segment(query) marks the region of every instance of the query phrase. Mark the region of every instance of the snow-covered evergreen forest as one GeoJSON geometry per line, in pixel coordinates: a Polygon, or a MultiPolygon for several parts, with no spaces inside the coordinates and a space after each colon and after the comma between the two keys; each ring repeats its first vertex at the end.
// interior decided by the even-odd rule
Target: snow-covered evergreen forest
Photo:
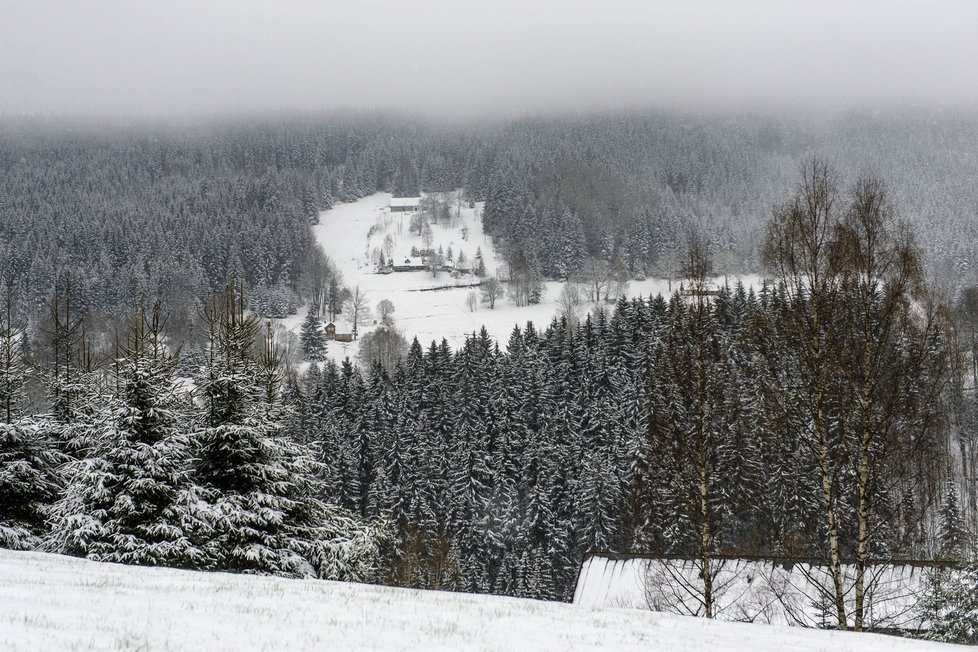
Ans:
{"type": "MultiPolygon", "coordinates": [[[[134,564],[379,582],[394,585],[568,601],[584,554],[595,550],[683,555],[700,563],[707,616],[714,556],[744,554],[824,559],[831,568],[894,558],[968,561],[978,518],[974,481],[978,312],[972,268],[978,251],[975,116],[952,114],[845,114],[832,119],[682,116],[665,113],[529,119],[438,128],[421,119],[365,114],[132,127],[7,120],[0,131],[0,498],[0,545],[134,564]],[[310,310],[303,336],[310,365],[287,366],[269,318],[289,316],[308,303],[335,312],[360,300],[310,234],[323,209],[382,190],[404,195],[459,188],[470,202],[484,201],[483,224],[510,270],[509,283],[567,279],[591,264],[626,280],[661,274],[684,282],[671,296],[625,298],[587,314],[518,326],[504,343],[478,333],[456,350],[443,341],[419,342],[377,364],[317,360],[319,316],[310,310]],[[715,275],[751,271],[770,279],[759,287],[713,286],[715,275]]],[[[856,596],[856,627],[866,605],[856,596]]]]}
{"type": "Polygon", "coordinates": [[[384,541],[383,526],[359,518],[327,500],[315,450],[289,436],[285,428],[292,406],[282,399],[280,358],[270,334],[255,316],[245,314],[241,294],[231,285],[221,299],[215,299],[202,312],[208,324],[208,350],[193,377],[194,397],[175,375],[177,347],[168,339],[160,307],[137,306],[116,343],[116,356],[101,370],[89,364],[85,341],[74,338],[78,321],[54,321],[54,366],[43,382],[49,393],[49,411],[42,414],[25,413],[23,388],[30,374],[21,330],[4,321],[0,333],[3,372],[0,396],[6,412],[0,426],[0,545],[17,550],[43,550],[120,563],[366,581],[376,576],[379,545],[384,541]]]}
{"type": "Polygon", "coordinates": [[[265,314],[279,316],[293,312],[314,293],[317,258],[308,227],[322,209],[384,189],[398,195],[465,188],[470,199],[486,200],[486,231],[504,242],[514,270],[543,278],[565,278],[587,257],[597,257],[635,277],[674,274],[691,223],[704,235],[719,271],[760,271],[759,236],[772,207],[795,182],[799,162],[808,151],[818,151],[849,177],[868,172],[887,179],[902,213],[916,225],[931,270],[954,290],[973,283],[978,237],[974,221],[977,132],[974,114],[922,111],[841,114],[834,117],[730,114],[711,116],[665,112],[519,119],[444,126],[389,114],[346,114],[128,125],[79,120],[4,118],[0,126],[0,273],[11,286],[18,315],[37,317],[61,275],[71,272],[75,305],[81,310],[120,318],[142,297],[166,299],[174,313],[238,278],[265,314]]]}

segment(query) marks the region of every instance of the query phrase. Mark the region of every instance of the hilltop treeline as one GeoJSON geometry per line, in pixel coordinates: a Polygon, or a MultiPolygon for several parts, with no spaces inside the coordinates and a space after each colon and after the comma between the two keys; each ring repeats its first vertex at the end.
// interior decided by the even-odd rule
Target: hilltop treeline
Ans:
{"type": "Polygon", "coordinates": [[[635,276],[676,273],[683,244],[691,228],[702,234],[719,270],[755,270],[761,265],[757,243],[771,206],[796,173],[799,159],[814,148],[839,164],[843,176],[868,171],[888,177],[901,210],[917,225],[930,265],[956,287],[971,282],[978,242],[975,217],[975,116],[952,114],[841,115],[831,119],[685,115],[655,113],[538,118],[440,127],[423,120],[380,114],[331,114],[212,121],[208,123],[119,125],[7,118],[0,125],[0,278],[12,288],[16,313],[34,323],[55,286],[70,273],[76,307],[118,319],[138,300],[165,299],[175,311],[239,278],[268,315],[288,313],[313,294],[318,261],[309,228],[322,209],[381,190],[403,194],[464,188],[470,200],[486,200],[486,230],[499,240],[515,271],[562,279],[592,257],[635,276]]]}

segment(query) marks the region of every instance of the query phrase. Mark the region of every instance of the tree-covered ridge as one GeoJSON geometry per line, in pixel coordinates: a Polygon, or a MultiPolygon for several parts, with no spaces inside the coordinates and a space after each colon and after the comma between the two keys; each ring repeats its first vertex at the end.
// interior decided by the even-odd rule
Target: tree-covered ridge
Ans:
{"type": "Polygon", "coordinates": [[[950,113],[843,114],[832,118],[728,115],[696,116],[660,112],[534,118],[443,126],[403,116],[334,114],[231,119],[200,124],[108,125],[8,118],[0,124],[0,275],[15,288],[17,314],[34,317],[65,271],[75,278],[76,307],[121,315],[141,298],[177,305],[222,289],[231,279],[242,279],[269,314],[292,311],[313,294],[308,277],[316,264],[308,224],[335,201],[350,201],[379,190],[408,195],[464,187],[470,199],[486,200],[486,230],[500,240],[514,270],[557,279],[575,272],[586,257],[596,258],[633,276],[675,273],[678,256],[690,227],[702,233],[719,267],[729,271],[756,270],[760,261],[757,245],[771,206],[795,176],[799,159],[813,148],[825,154],[848,177],[867,171],[889,179],[898,206],[917,225],[930,265],[956,286],[972,280],[978,236],[974,226],[976,133],[974,116],[950,113]]]}

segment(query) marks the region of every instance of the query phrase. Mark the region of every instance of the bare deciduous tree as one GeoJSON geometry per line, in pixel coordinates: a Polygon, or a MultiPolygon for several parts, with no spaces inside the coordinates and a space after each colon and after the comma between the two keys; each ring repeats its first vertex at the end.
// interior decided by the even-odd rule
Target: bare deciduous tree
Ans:
{"type": "Polygon", "coordinates": [[[882,182],[867,177],[856,181],[846,206],[841,207],[831,171],[824,162],[813,158],[805,164],[802,187],[790,202],[776,210],[768,229],[764,253],[768,266],[778,274],[789,305],[785,317],[796,338],[792,388],[781,393],[786,422],[801,430],[801,441],[809,448],[819,478],[838,628],[848,628],[850,614],[855,630],[864,629],[869,579],[866,568],[872,555],[881,553],[875,543],[888,516],[881,511],[887,502],[920,505],[939,496],[939,480],[931,469],[940,464],[944,448],[935,436],[948,410],[944,405],[949,374],[946,311],[929,299],[924,287],[921,258],[909,229],[897,221],[882,182]],[[843,543],[855,553],[852,614],[846,613],[842,555],[843,543]],[[843,506],[854,514],[842,519],[843,506]]]}
{"type": "Polygon", "coordinates": [[[630,280],[630,275],[628,269],[622,261],[618,260],[612,267],[609,274],[609,278],[605,292],[605,302],[611,302],[616,301],[627,293],[630,280]]]}
{"type": "Polygon", "coordinates": [[[310,249],[309,259],[304,268],[301,285],[308,294],[312,303],[316,306],[317,314],[324,314],[328,303],[330,286],[334,281],[339,282],[340,274],[319,245],[310,249]]]}
{"type": "Polygon", "coordinates": [[[358,285],[354,288],[346,308],[348,317],[351,323],[354,339],[358,338],[359,327],[367,323],[370,318],[370,313],[369,302],[366,294],[358,285]]]}
{"type": "Polygon", "coordinates": [[[877,514],[881,497],[899,492],[899,483],[907,477],[899,468],[912,459],[933,460],[940,457],[941,446],[932,437],[935,414],[946,380],[946,365],[928,366],[933,353],[933,333],[944,330],[942,312],[926,301],[921,257],[908,226],[897,221],[882,181],[864,177],[855,183],[848,208],[836,226],[831,253],[845,307],[836,317],[842,324],[844,358],[840,356],[840,376],[847,390],[840,395],[848,398],[839,412],[850,417],[846,429],[853,441],[844,443],[848,464],[854,471],[856,503],[856,545],[853,628],[863,630],[867,589],[867,567],[878,529],[877,514]]]}
{"type": "Polygon", "coordinates": [[[829,260],[834,226],[838,220],[836,183],[826,162],[812,157],[802,165],[802,183],[795,196],[786,204],[776,208],[769,223],[763,248],[763,256],[769,269],[775,273],[786,292],[795,299],[787,316],[798,339],[798,400],[781,394],[787,399],[782,406],[788,420],[805,428],[802,439],[811,449],[817,462],[834,590],[833,600],[839,629],[847,628],[838,516],[838,463],[833,454],[833,435],[829,427],[828,398],[833,350],[839,343],[836,321],[830,319],[838,303],[837,275],[829,260]]]}
{"type": "Polygon", "coordinates": [[[483,303],[488,304],[490,309],[494,309],[496,301],[505,295],[505,289],[501,281],[498,278],[490,277],[483,280],[480,285],[481,298],[483,303]]]}
{"type": "Polygon", "coordinates": [[[383,299],[376,305],[377,313],[383,323],[390,323],[393,319],[392,315],[395,311],[395,305],[390,299],[383,299]]]}
{"type": "Polygon", "coordinates": [[[575,275],[575,280],[579,280],[584,291],[588,301],[595,302],[599,301],[608,284],[609,270],[608,262],[592,257],[586,260],[579,271],[575,275]]]}
{"type": "Polygon", "coordinates": [[[557,300],[557,313],[567,324],[569,328],[573,329],[577,327],[584,312],[581,304],[580,289],[577,283],[567,280],[557,300]]]}
{"type": "Polygon", "coordinates": [[[714,617],[714,560],[716,533],[713,527],[714,516],[712,512],[714,485],[717,481],[715,462],[718,444],[710,423],[707,384],[711,373],[709,367],[708,335],[709,305],[705,290],[712,267],[704,240],[696,233],[691,233],[682,268],[682,275],[686,278],[693,293],[690,309],[690,324],[692,331],[692,359],[680,360],[678,364],[689,364],[691,372],[693,407],[692,421],[684,457],[693,466],[695,489],[692,493],[696,498],[693,505],[700,572],[703,583],[703,605],[705,618],[714,617]]]}
{"type": "Polygon", "coordinates": [[[360,343],[360,362],[368,367],[378,362],[388,370],[392,370],[398,362],[402,359],[408,348],[407,342],[392,324],[386,322],[375,330],[364,335],[360,343]]]}

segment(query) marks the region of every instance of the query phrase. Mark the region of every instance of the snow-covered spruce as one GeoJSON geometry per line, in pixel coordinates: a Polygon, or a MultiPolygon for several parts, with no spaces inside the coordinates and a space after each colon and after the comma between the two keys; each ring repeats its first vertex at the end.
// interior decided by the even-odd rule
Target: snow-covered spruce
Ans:
{"type": "Polygon", "coordinates": [[[194,476],[200,487],[199,513],[206,526],[198,537],[217,567],[238,572],[267,573],[285,576],[364,580],[372,576],[381,538],[380,530],[357,520],[351,513],[320,501],[319,469],[309,450],[285,434],[288,411],[281,401],[279,362],[270,330],[258,361],[252,350],[261,327],[256,318],[246,317],[234,289],[228,291],[224,306],[213,306],[207,316],[211,324],[210,358],[197,380],[205,405],[205,420],[194,436],[197,448],[194,476]]]}
{"type": "Polygon", "coordinates": [[[94,434],[93,447],[87,457],[73,462],[67,467],[68,486],[62,499],[55,505],[47,548],[54,551],[110,562],[197,568],[210,566],[208,555],[188,536],[190,519],[184,509],[191,492],[188,475],[187,404],[181,400],[172,373],[174,360],[165,349],[158,310],[149,318],[141,308],[128,327],[126,344],[116,366],[117,393],[101,397],[101,407],[86,426],[94,434]]]}
{"type": "Polygon", "coordinates": [[[66,460],[49,439],[43,422],[32,417],[8,423],[0,421],[0,547],[18,550],[30,550],[39,547],[45,528],[45,522],[50,505],[55,501],[61,490],[61,479],[58,469],[66,460]]]}
{"type": "Polygon", "coordinates": [[[300,338],[304,354],[309,360],[320,361],[324,359],[327,351],[327,341],[325,337],[325,333],[317,305],[310,303],[305,320],[302,325],[300,338]]]}
{"type": "Polygon", "coordinates": [[[57,449],[50,437],[49,422],[39,418],[22,416],[22,409],[26,404],[25,386],[31,371],[25,348],[24,329],[14,325],[11,319],[10,298],[8,295],[6,309],[0,315],[0,547],[22,550],[34,549],[40,544],[49,507],[56,499],[62,487],[58,467],[67,460],[57,449]]]}
{"type": "Polygon", "coordinates": [[[963,573],[953,574],[938,570],[930,577],[930,585],[925,605],[926,612],[931,624],[926,638],[933,640],[974,645],[978,643],[978,566],[973,565],[963,573]]]}

